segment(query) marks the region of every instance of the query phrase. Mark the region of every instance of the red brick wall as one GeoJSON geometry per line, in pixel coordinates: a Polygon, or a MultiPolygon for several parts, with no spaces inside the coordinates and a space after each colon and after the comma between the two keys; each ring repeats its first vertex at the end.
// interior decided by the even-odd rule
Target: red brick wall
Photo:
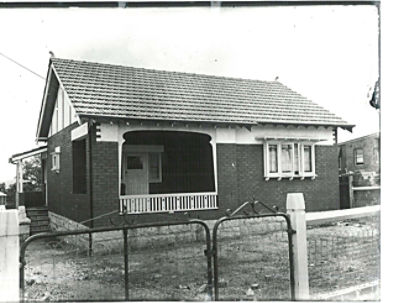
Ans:
{"type": "MultiPolygon", "coordinates": [[[[119,192],[118,185],[119,187],[118,164],[118,142],[96,142],[93,140],[92,148],[93,174],[93,215],[96,217],[119,209],[119,192]]],[[[109,224],[109,218],[105,219],[94,220],[94,225],[96,226],[109,224]]],[[[94,134],[91,138],[95,138],[94,134]]]]}
{"type": "MultiPolygon", "coordinates": [[[[73,194],[72,171],[72,151],[71,130],[75,128],[78,124],[74,123],[49,138],[48,143],[47,161],[48,185],[48,206],[49,210],[78,222],[88,219],[90,214],[89,207],[89,198],[88,189],[86,194],[73,194]],[[60,146],[61,151],[60,158],[60,169],[59,174],[51,170],[51,154],[57,146],[60,146]]],[[[88,142],[86,139],[86,149],[88,152],[88,142]]],[[[87,174],[87,184],[89,184],[88,173],[87,174]]],[[[87,162],[87,173],[89,168],[87,162]]]]}
{"type": "Polygon", "coordinates": [[[314,181],[307,177],[305,180],[295,179],[291,181],[283,178],[280,182],[273,178],[266,182],[263,177],[263,149],[262,145],[245,145],[217,144],[218,156],[218,184],[220,205],[228,205],[232,207],[254,198],[270,205],[277,205],[281,210],[285,210],[286,198],[288,193],[300,192],[304,193],[307,211],[335,209],[339,209],[339,189],[337,163],[338,150],[336,146],[316,146],[315,150],[316,156],[316,172],[317,176],[314,181]]]}

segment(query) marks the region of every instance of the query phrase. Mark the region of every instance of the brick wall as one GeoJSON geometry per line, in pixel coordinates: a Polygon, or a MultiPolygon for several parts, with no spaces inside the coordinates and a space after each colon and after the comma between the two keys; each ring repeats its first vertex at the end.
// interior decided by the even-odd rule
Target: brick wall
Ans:
{"type": "MultiPolygon", "coordinates": [[[[94,142],[95,134],[93,134],[92,154],[93,168],[93,216],[96,217],[119,209],[119,192],[118,185],[119,187],[118,164],[118,142],[94,142]]],[[[94,220],[94,226],[107,225],[109,224],[109,218],[94,220]]]]}
{"type": "MultiPolygon", "coordinates": [[[[78,126],[78,124],[74,123],[49,138],[48,143],[47,159],[48,207],[50,211],[64,216],[77,222],[89,219],[89,194],[76,194],[73,193],[72,175],[72,151],[71,130],[78,126]],[[61,149],[60,158],[60,170],[58,173],[52,170],[51,169],[51,154],[58,145],[61,149]]],[[[87,184],[89,184],[88,173],[88,160],[87,162],[87,175],[87,184]]],[[[86,149],[88,152],[88,142],[86,139],[86,149]]]]}
{"type": "MultiPolygon", "coordinates": [[[[278,181],[273,179],[265,181],[263,175],[263,150],[262,145],[249,145],[217,144],[218,201],[220,209],[216,211],[205,211],[189,212],[190,217],[204,219],[216,219],[224,215],[226,209],[235,209],[244,202],[254,198],[265,202],[269,205],[277,205],[281,210],[285,210],[286,197],[287,193],[296,192],[304,193],[307,211],[335,209],[339,209],[339,191],[337,161],[337,155],[338,151],[336,146],[316,146],[316,172],[318,176],[313,180],[307,178],[303,180],[296,179],[291,181],[285,179],[278,181]]],[[[49,139],[49,161],[51,160],[50,154],[56,146],[61,146],[61,168],[58,174],[51,170],[51,165],[48,165],[49,181],[49,210],[62,215],[78,222],[88,219],[90,212],[89,189],[89,179],[87,181],[88,189],[86,194],[72,194],[72,147],[70,132],[77,124],[73,124],[49,139]]],[[[96,142],[93,135],[92,150],[93,172],[93,216],[96,217],[119,209],[118,188],[118,142],[96,142]]],[[[136,223],[163,220],[174,220],[178,215],[164,215],[147,215],[135,216],[136,223]]],[[[95,221],[94,226],[110,225],[108,217],[95,221]]],[[[87,176],[89,177],[89,155],[87,156],[87,176]]],[[[89,150],[88,140],[86,140],[87,150],[89,150]]],[[[113,217],[119,217],[116,213],[113,217]]]]}
{"type": "Polygon", "coordinates": [[[376,158],[376,154],[374,154],[374,148],[379,150],[380,146],[380,138],[375,136],[366,136],[358,139],[352,140],[349,142],[343,143],[339,146],[342,150],[342,172],[344,173],[346,169],[353,172],[374,172],[379,173],[380,167],[379,159],[376,158]],[[355,164],[355,159],[354,155],[355,149],[363,149],[364,164],[355,164]]]}
{"type": "Polygon", "coordinates": [[[273,179],[265,181],[263,175],[263,149],[262,145],[243,145],[217,144],[218,156],[218,179],[219,199],[220,205],[232,207],[254,198],[265,202],[269,205],[277,205],[281,210],[285,209],[287,193],[300,192],[304,193],[307,211],[339,209],[339,189],[337,163],[337,158],[338,150],[336,146],[316,146],[315,150],[316,162],[316,172],[317,176],[314,181],[307,177],[305,180],[295,179],[291,181],[284,179],[280,181],[273,179]]]}

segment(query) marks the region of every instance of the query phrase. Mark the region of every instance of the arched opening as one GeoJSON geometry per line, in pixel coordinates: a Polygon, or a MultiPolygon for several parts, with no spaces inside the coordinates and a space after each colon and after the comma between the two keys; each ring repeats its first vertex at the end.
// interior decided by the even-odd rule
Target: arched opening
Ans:
{"type": "MultiPolygon", "coordinates": [[[[160,201],[166,198],[170,199],[172,193],[176,204],[182,199],[189,199],[184,203],[196,203],[196,193],[215,193],[215,180],[213,150],[210,136],[205,134],[191,132],[169,131],[131,131],[123,135],[125,141],[122,147],[121,168],[121,198],[136,196],[145,198],[145,204],[151,203],[147,197],[157,197],[160,201]],[[191,197],[188,193],[195,194],[191,197]]],[[[145,212],[154,211],[154,206],[148,204],[145,212]]],[[[175,208],[182,210],[183,204],[179,205],[175,204],[175,208]]],[[[165,205],[160,207],[169,208],[165,205]]]]}

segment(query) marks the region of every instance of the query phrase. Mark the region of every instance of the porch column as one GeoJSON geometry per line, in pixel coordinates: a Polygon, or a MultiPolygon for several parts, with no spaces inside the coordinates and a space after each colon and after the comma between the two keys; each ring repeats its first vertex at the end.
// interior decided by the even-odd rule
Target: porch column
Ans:
{"type": "Polygon", "coordinates": [[[123,145],[125,141],[125,140],[123,137],[123,133],[119,135],[118,142],[118,181],[119,190],[118,188],[119,196],[121,196],[121,192],[122,176],[122,164],[123,156],[122,158],[123,149],[123,145]]]}
{"type": "Polygon", "coordinates": [[[213,162],[214,174],[214,178],[215,192],[218,193],[218,184],[217,179],[218,181],[217,170],[217,161],[216,140],[215,136],[212,136],[211,141],[212,150],[213,162]]]}

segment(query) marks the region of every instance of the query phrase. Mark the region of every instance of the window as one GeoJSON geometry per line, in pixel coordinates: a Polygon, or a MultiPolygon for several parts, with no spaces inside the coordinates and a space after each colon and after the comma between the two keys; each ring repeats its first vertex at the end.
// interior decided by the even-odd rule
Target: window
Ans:
{"type": "Polygon", "coordinates": [[[270,178],[279,178],[277,179],[286,178],[292,179],[294,178],[315,177],[315,158],[314,145],[309,143],[289,142],[268,142],[270,141],[264,143],[264,175],[267,181],[270,178]]]}
{"type": "Polygon", "coordinates": [[[143,164],[141,158],[142,157],[136,156],[127,156],[127,169],[143,169],[143,164]]]}
{"type": "Polygon", "coordinates": [[[162,182],[162,174],[161,157],[161,153],[156,152],[153,152],[149,153],[149,182],[152,183],[158,183],[162,182]]]}
{"type": "Polygon", "coordinates": [[[51,153],[51,170],[57,172],[55,173],[59,173],[60,169],[60,147],[57,147],[53,150],[55,151],[51,153]]]}
{"type": "Polygon", "coordinates": [[[354,154],[355,162],[356,165],[360,165],[364,164],[363,150],[362,148],[358,148],[354,150],[354,154]]]}
{"type": "Polygon", "coordinates": [[[85,194],[87,191],[87,178],[86,174],[87,170],[86,159],[86,140],[85,139],[81,140],[77,140],[72,142],[72,167],[73,189],[73,194],[85,194]]]}

